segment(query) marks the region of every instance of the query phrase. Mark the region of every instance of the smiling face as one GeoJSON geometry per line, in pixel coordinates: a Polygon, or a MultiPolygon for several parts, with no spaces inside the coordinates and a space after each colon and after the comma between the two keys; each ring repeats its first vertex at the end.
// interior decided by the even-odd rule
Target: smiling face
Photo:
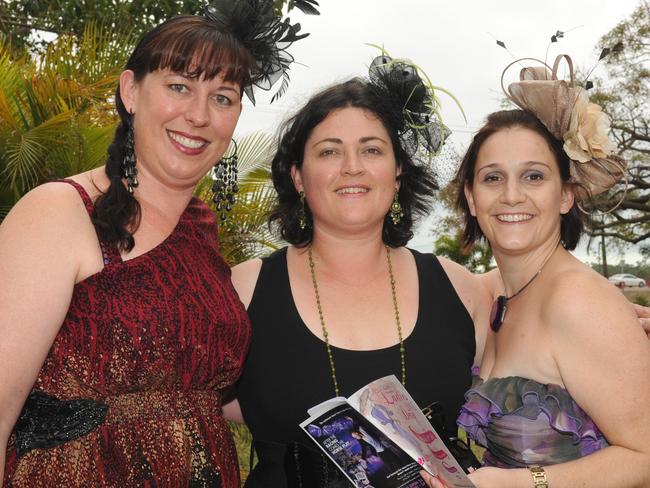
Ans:
{"type": "Polygon", "coordinates": [[[292,176],[297,191],[303,191],[312,214],[315,228],[343,229],[347,232],[370,228],[381,229],[398,185],[396,178],[399,172],[389,135],[382,123],[372,112],[358,108],[348,107],[333,111],[313,129],[305,144],[303,161],[300,169],[293,165],[292,176]]]}
{"type": "Polygon", "coordinates": [[[120,80],[120,93],[126,109],[134,114],[135,149],[140,181],[144,178],[154,178],[168,186],[178,188],[192,188],[221,157],[227,148],[241,111],[240,87],[235,83],[225,81],[221,75],[209,80],[187,77],[169,70],[157,70],[147,75],[139,82],[135,81],[133,73],[128,70],[122,73],[120,80]]]}
{"type": "Polygon", "coordinates": [[[471,214],[477,218],[480,227],[495,252],[514,254],[533,252],[542,246],[557,242],[560,234],[561,214],[567,213],[573,205],[573,195],[569,187],[562,183],[559,166],[545,139],[532,130],[518,127],[499,130],[487,138],[480,148],[475,164],[473,185],[464,187],[471,214]]]}

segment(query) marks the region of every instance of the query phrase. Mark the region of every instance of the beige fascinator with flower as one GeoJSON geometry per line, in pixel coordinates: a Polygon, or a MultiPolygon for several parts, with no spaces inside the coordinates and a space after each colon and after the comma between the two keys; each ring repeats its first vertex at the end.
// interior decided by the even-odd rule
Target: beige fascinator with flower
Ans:
{"type": "Polygon", "coordinates": [[[543,123],[553,136],[564,142],[564,150],[571,160],[570,170],[572,179],[577,185],[575,195],[578,200],[584,200],[604,192],[625,178],[626,162],[618,156],[612,154],[617,146],[609,139],[610,119],[597,104],[590,102],[587,91],[581,87],[576,87],[572,59],[567,55],[558,55],[551,69],[546,63],[534,58],[523,58],[510,63],[505,69],[501,78],[502,89],[508,98],[520,108],[532,113],[543,123]],[[509,85],[507,91],[504,87],[503,81],[507,70],[514,64],[526,60],[541,63],[539,67],[523,67],[520,72],[520,80],[509,85]],[[570,81],[558,80],[557,73],[562,58],[566,60],[570,75],[570,81]]]}

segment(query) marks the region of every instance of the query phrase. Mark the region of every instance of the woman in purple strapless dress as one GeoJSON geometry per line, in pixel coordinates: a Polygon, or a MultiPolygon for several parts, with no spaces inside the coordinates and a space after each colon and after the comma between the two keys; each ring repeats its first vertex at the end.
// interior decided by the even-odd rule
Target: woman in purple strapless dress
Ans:
{"type": "MultiPolygon", "coordinates": [[[[483,237],[489,241],[504,283],[505,293],[495,301],[484,357],[472,388],[467,392],[458,422],[475,441],[487,448],[482,467],[468,476],[478,488],[528,487],[650,487],[650,374],[650,346],[625,297],[598,274],[571,255],[584,229],[582,210],[592,197],[607,190],[623,178],[626,164],[611,153],[613,147],[607,139],[608,120],[598,106],[589,102],[585,91],[556,78],[558,59],[552,73],[531,68],[522,69],[522,80],[509,86],[508,95],[521,109],[492,113],[472,141],[456,177],[461,191],[457,201],[466,218],[464,241],[469,245],[483,237]]],[[[442,486],[433,477],[427,477],[430,487],[442,486]]]]}

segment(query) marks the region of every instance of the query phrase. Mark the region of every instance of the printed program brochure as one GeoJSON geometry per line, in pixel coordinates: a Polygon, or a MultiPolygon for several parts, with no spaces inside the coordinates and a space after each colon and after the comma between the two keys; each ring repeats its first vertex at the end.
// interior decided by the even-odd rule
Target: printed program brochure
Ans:
{"type": "Polygon", "coordinates": [[[437,475],[451,488],[469,488],[474,487],[418,406],[395,376],[388,376],[371,382],[348,398],[337,397],[315,406],[308,411],[309,418],[301,423],[301,427],[341,470],[356,488],[426,488],[426,484],[418,473],[422,469],[437,475]]]}

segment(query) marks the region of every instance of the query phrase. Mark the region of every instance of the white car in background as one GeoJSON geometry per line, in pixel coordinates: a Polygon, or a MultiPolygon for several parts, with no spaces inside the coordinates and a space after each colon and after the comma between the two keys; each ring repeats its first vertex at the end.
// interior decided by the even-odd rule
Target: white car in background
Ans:
{"type": "Polygon", "coordinates": [[[646,283],[644,279],[635,276],[631,274],[616,274],[609,277],[608,280],[616,286],[621,287],[645,287],[646,283]]]}

